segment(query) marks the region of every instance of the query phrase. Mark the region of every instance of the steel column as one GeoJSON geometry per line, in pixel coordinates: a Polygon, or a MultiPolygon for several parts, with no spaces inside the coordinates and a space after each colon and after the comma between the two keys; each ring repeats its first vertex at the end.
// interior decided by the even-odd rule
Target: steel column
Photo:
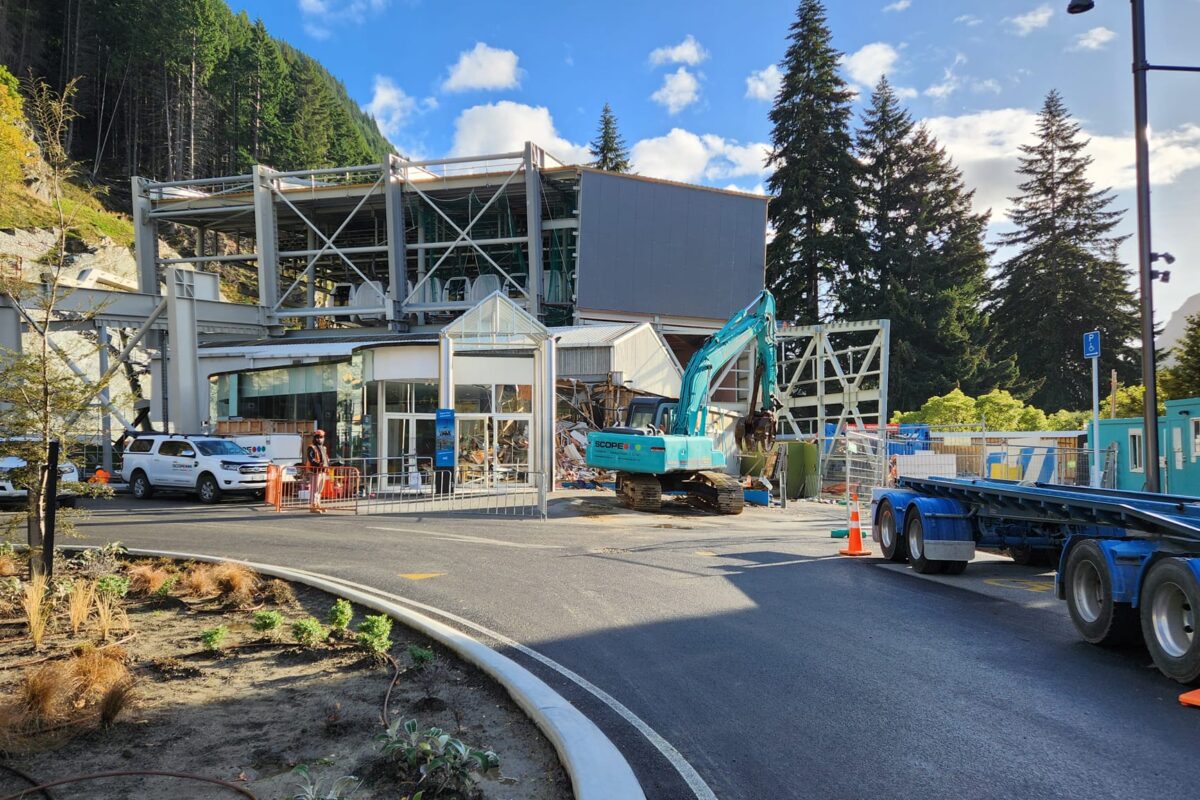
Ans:
{"type": "Polygon", "coordinates": [[[157,272],[158,241],[156,234],[156,225],[151,216],[152,204],[146,190],[148,180],[135,176],[131,178],[132,213],[134,232],[134,254],[137,265],[139,292],[143,294],[159,295],[157,272]]]}
{"type": "Polygon", "coordinates": [[[403,319],[403,301],[407,299],[405,221],[403,198],[403,179],[398,170],[398,156],[392,155],[385,166],[383,191],[385,198],[386,236],[388,258],[389,278],[386,319],[393,330],[398,330],[403,319]]]}
{"type": "Polygon", "coordinates": [[[538,319],[541,315],[541,303],[543,299],[543,274],[541,168],[543,162],[541,150],[531,142],[526,142],[524,160],[526,196],[526,210],[528,245],[528,267],[527,282],[528,310],[531,316],[538,319]]]}
{"type": "Polygon", "coordinates": [[[258,304],[273,316],[275,307],[279,301],[278,272],[279,268],[278,259],[277,218],[272,189],[274,171],[262,165],[255,165],[253,176],[253,188],[256,240],[256,254],[259,283],[259,293],[258,304]]]}

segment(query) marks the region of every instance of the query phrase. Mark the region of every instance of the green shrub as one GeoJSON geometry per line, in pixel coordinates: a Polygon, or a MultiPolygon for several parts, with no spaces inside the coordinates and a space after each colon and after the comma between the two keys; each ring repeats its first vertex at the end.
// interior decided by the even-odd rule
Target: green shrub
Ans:
{"type": "Polygon", "coordinates": [[[206,650],[213,651],[217,651],[221,650],[224,642],[227,637],[229,632],[227,627],[223,625],[201,631],[200,636],[202,642],[206,650]]]}
{"type": "Polygon", "coordinates": [[[434,661],[436,657],[434,651],[430,648],[423,647],[415,644],[410,644],[407,649],[409,657],[416,668],[421,669],[434,661]]]}
{"type": "Polygon", "coordinates": [[[305,647],[315,647],[327,638],[329,632],[318,620],[312,617],[309,617],[293,622],[291,629],[293,637],[298,643],[305,647]]]}
{"type": "Polygon", "coordinates": [[[495,752],[477,750],[435,727],[420,732],[416,719],[393,721],[379,739],[382,753],[400,763],[409,776],[429,786],[434,796],[452,792],[467,796],[475,788],[475,775],[495,774],[501,763],[495,752]]]}
{"type": "Polygon", "coordinates": [[[179,581],[179,576],[176,574],[170,574],[163,582],[152,594],[152,597],[159,599],[166,599],[179,581]]]}
{"type": "Polygon", "coordinates": [[[267,634],[277,630],[282,625],[283,619],[281,612],[270,610],[268,611],[258,611],[253,615],[251,625],[256,632],[267,634]]]}
{"type": "Polygon", "coordinates": [[[386,652],[393,646],[390,637],[392,621],[389,616],[382,614],[378,615],[368,615],[357,627],[356,641],[362,647],[374,653],[381,654],[386,652]]]}
{"type": "Polygon", "coordinates": [[[329,787],[325,788],[322,782],[311,775],[307,765],[300,764],[293,769],[293,774],[301,779],[297,792],[291,796],[291,800],[349,800],[357,791],[363,783],[357,777],[350,775],[342,776],[335,779],[329,787]]]}
{"type": "Polygon", "coordinates": [[[347,600],[339,598],[330,608],[327,617],[327,621],[332,629],[342,631],[347,629],[351,621],[353,614],[352,606],[347,600]]]}
{"type": "Polygon", "coordinates": [[[122,576],[113,574],[109,574],[99,578],[96,583],[96,591],[99,595],[113,599],[125,597],[129,591],[130,583],[129,578],[122,576]]]}

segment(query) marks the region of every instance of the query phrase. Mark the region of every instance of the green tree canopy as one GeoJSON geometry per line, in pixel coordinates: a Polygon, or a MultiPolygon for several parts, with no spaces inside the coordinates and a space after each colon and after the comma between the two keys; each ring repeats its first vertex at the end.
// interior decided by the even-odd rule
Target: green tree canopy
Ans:
{"type": "Polygon", "coordinates": [[[1167,399],[1179,399],[1200,396],[1200,313],[1188,317],[1184,335],[1173,349],[1174,365],[1164,371],[1160,377],[1160,384],[1167,399]]]}
{"type": "Polygon", "coordinates": [[[631,169],[628,149],[618,130],[616,118],[611,109],[610,105],[606,102],[603,107],[597,137],[589,144],[589,151],[594,160],[591,166],[611,172],[626,173],[631,169]]]}

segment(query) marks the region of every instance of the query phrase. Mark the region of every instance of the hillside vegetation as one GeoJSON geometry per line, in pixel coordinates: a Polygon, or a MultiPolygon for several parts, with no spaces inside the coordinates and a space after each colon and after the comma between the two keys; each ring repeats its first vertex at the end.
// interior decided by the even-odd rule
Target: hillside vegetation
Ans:
{"type": "Polygon", "coordinates": [[[0,4],[0,26],[12,33],[0,39],[0,61],[19,77],[32,72],[60,88],[72,77],[83,76],[75,104],[80,116],[69,133],[71,155],[88,166],[89,178],[113,183],[115,192],[124,192],[129,175],[171,179],[242,173],[256,162],[289,169],[378,162],[391,149],[372,119],[350,99],[343,85],[311,57],[270,36],[261,20],[251,21],[244,12],[236,16],[222,0],[43,0],[37,3],[0,4]]]}
{"type": "MultiPolygon", "coordinates": [[[[44,169],[38,149],[30,135],[23,111],[23,102],[17,81],[4,67],[0,65],[0,230],[18,228],[53,228],[59,225],[58,213],[46,197],[37,192],[38,176],[44,169]]],[[[126,216],[106,211],[97,200],[78,186],[65,184],[63,210],[72,232],[87,244],[98,244],[105,238],[127,246],[133,244],[132,224],[126,216]]]]}

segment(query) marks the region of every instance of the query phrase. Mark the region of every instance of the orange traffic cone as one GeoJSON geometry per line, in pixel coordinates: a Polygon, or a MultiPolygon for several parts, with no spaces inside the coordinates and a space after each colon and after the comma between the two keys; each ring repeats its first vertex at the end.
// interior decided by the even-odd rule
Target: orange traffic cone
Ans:
{"type": "Polygon", "coordinates": [[[1179,697],[1179,702],[1184,705],[1198,707],[1200,707],[1200,690],[1194,690],[1181,694],[1179,697]]]}
{"type": "Polygon", "coordinates": [[[863,546],[859,514],[859,507],[856,493],[851,497],[851,505],[849,527],[849,547],[839,550],[840,554],[846,556],[862,556],[871,555],[870,551],[866,550],[863,546]]]}

